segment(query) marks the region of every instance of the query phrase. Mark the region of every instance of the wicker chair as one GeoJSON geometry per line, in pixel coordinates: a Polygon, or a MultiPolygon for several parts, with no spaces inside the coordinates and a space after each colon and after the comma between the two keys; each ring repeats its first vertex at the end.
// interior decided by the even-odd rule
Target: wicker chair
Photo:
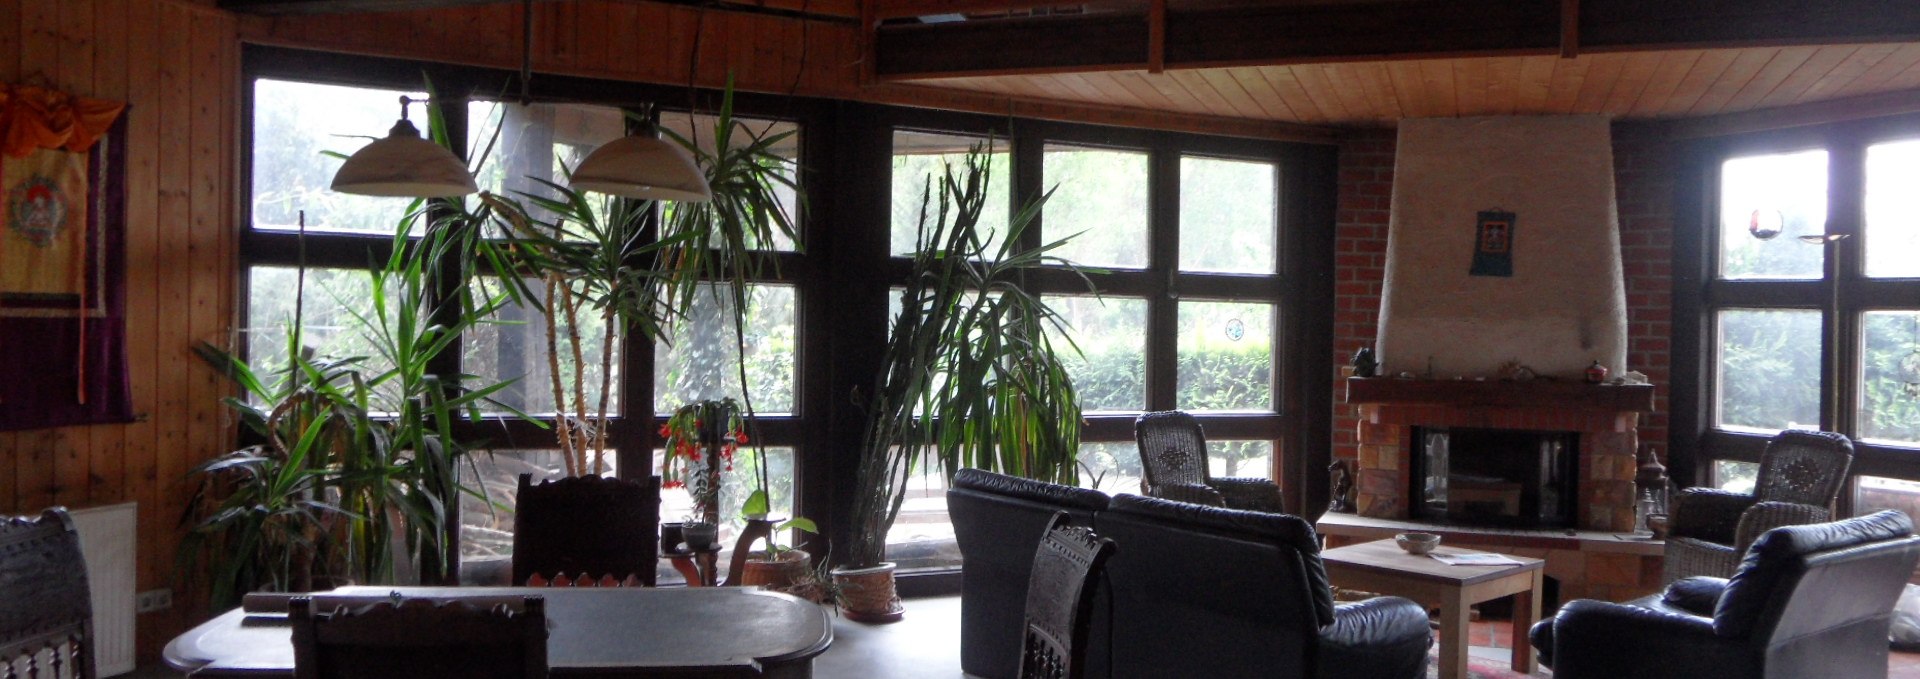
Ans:
{"type": "Polygon", "coordinates": [[[1281,490],[1272,480],[1257,478],[1209,477],[1205,438],[1201,426],[1193,416],[1182,411],[1146,412],[1135,421],[1135,433],[1143,468],[1142,493],[1152,497],[1245,510],[1268,512],[1284,512],[1281,490]]]}
{"type": "Polygon", "coordinates": [[[1113,541],[1097,536],[1089,528],[1073,526],[1067,512],[1056,512],[1036,551],[1026,602],[1026,628],[1020,679],[1079,679],[1084,676],[1094,590],[1093,584],[1114,548],[1113,541]]]}
{"type": "Polygon", "coordinates": [[[1786,430],[1767,443],[1753,494],[1743,494],[1707,488],[1689,488],[1679,494],[1673,503],[1671,536],[1666,542],[1663,579],[1666,584],[1690,576],[1730,577],[1753,541],[1762,534],[1776,527],[1828,522],[1830,508],[1846,478],[1853,455],[1853,445],[1844,435],[1826,432],[1786,430]]]}
{"type": "Polygon", "coordinates": [[[51,508],[35,519],[0,517],[0,677],[37,677],[90,679],[94,678],[92,612],[87,573],[74,526],[64,508],[51,508]]]}

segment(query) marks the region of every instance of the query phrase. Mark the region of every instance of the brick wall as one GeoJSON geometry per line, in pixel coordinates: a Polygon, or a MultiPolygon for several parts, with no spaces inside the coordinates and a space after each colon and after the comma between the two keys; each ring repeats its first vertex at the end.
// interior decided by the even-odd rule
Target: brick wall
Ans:
{"type": "MultiPolygon", "coordinates": [[[[1647,374],[1656,386],[1656,413],[1640,418],[1639,440],[1667,453],[1671,331],[1671,275],[1673,156],[1661,140],[1617,133],[1614,145],[1617,196],[1629,321],[1628,367],[1647,374]]],[[[1390,130],[1356,132],[1341,144],[1336,229],[1334,360],[1336,376],[1358,348],[1373,345],[1376,337],[1385,260],[1394,162],[1395,133],[1390,130]]],[[[1355,408],[1344,404],[1344,386],[1336,381],[1333,429],[1334,455],[1341,459],[1358,459],[1355,408]]]]}

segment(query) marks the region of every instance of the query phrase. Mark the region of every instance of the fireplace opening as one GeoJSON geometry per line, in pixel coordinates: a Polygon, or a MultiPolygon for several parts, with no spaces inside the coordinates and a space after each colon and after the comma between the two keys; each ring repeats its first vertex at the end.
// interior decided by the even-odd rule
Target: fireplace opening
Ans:
{"type": "Polygon", "coordinates": [[[1411,506],[1413,517],[1462,524],[1525,528],[1572,528],[1577,521],[1578,432],[1448,427],[1417,427],[1412,443],[1411,506]]]}

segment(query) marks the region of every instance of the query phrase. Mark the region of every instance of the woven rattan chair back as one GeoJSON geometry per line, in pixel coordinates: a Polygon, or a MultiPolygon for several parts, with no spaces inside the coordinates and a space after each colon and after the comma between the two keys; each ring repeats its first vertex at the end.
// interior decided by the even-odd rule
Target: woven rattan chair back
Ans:
{"type": "Polygon", "coordinates": [[[514,520],[513,585],[558,583],[632,584],[655,585],[659,538],[660,480],[658,476],[641,481],[594,477],[570,477],[533,484],[529,474],[520,475],[514,520]]]}
{"type": "Polygon", "coordinates": [[[1833,503],[1846,478],[1853,456],[1853,445],[1846,436],[1832,432],[1784,430],[1770,440],[1763,455],[1754,493],[1757,500],[1786,502],[1827,508],[1833,503]]]}
{"type": "Polygon", "coordinates": [[[1144,495],[1160,497],[1164,486],[1209,486],[1205,435],[1197,419],[1183,411],[1146,412],[1135,420],[1135,434],[1143,472],[1142,482],[1144,495]]]}
{"type": "Polygon", "coordinates": [[[521,600],[518,610],[502,604],[483,607],[467,601],[416,599],[315,611],[311,597],[296,597],[288,602],[295,658],[295,679],[543,679],[548,676],[546,647],[547,635],[543,597],[529,596],[521,600]]]}
{"type": "Polygon", "coordinates": [[[1068,525],[1071,518],[1064,512],[1057,512],[1036,551],[1026,602],[1024,646],[1020,679],[1079,679],[1083,676],[1094,589],[1092,585],[1114,549],[1113,541],[1097,536],[1088,528],[1068,525]]]}
{"type": "Polygon", "coordinates": [[[38,518],[0,518],[0,677],[67,678],[90,679],[94,678],[92,612],[86,568],[72,520],[62,507],[45,510],[38,518]]]}

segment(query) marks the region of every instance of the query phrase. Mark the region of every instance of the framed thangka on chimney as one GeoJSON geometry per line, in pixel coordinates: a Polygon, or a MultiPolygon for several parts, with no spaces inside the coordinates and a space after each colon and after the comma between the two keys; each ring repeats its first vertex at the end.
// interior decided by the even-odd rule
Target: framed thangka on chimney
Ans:
{"type": "Polygon", "coordinates": [[[0,190],[0,431],[84,424],[126,422],[132,419],[124,340],[124,142],[123,103],[79,97],[34,85],[0,85],[0,190]]]}
{"type": "Polygon", "coordinates": [[[1515,220],[1516,214],[1495,209],[1478,213],[1475,246],[1469,275],[1509,277],[1513,275],[1512,255],[1515,220]]]}

